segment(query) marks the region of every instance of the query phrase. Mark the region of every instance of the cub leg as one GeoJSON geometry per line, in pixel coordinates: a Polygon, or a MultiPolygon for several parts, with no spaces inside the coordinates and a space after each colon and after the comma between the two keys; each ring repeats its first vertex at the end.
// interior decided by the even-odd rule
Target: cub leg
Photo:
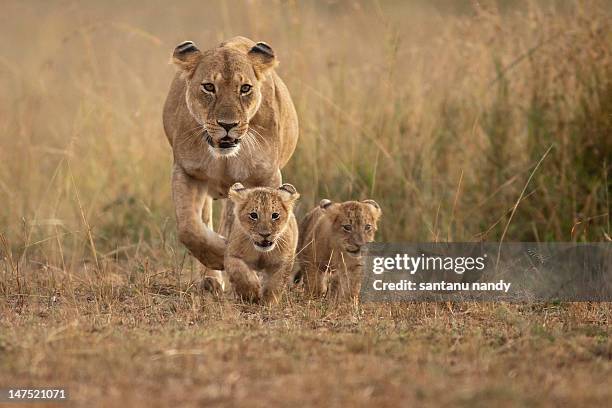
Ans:
{"type": "Polygon", "coordinates": [[[267,273],[267,278],[264,283],[263,296],[264,303],[278,302],[284,286],[288,281],[294,266],[294,261],[292,260],[282,264],[280,267],[267,273]]]}
{"type": "Polygon", "coordinates": [[[225,269],[234,288],[237,295],[244,300],[255,302],[259,302],[263,294],[261,279],[258,277],[257,273],[250,268],[248,266],[244,261],[239,258],[231,256],[227,256],[225,260],[225,269]]]}
{"type": "Polygon", "coordinates": [[[363,280],[364,274],[362,264],[361,266],[356,267],[351,275],[349,286],[349,293],[352,298],[358,297],[360,292],[363,280]]]}
{"type": "Polygon", "coordinates": [[[303,277],[305,292],[307,295],[315,297],[321,297],[327,292],[329,275],[327,265],[320,266],[312,264],[303,265],[304,270],[303,277]]]}

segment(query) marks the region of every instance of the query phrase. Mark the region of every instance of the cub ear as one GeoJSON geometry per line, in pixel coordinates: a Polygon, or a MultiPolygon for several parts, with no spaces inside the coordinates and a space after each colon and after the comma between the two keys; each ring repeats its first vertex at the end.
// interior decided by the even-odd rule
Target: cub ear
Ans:
{"type": "Polygon", "coordinates": [[[319,207],[324,210],[329,208],[333,203],[328,199],[322,199],[319,204],[319,207]]]}
{"type": "Polygon", "coordinates": [[[230,188],[228,192],[228,197],[233,201],[239,201],[243,200],[246,194],[246,190],[248,190],[240,183],[234,183],[230,188]]]}
{"type": "Polygon", "coordinates": [[[272,48],[267,44],[263,42],[259,42],[250,49],[247,55],[254,67],[255,72],[259,80],[261,80],[269,70],[275,67],[279,63],[276,59],[275,54],[272,48]]]}
{"type": "Polygon", "coordinates": [[[363,200],[362,203],[368,204],[374,207],[376,210],[377,215],[380,216],[382,213],[381,207],[379,205],[376,201],[369,199],[365,199],[367,200],[363,200]]]}
{"type": "Polygon", "coordinates": [[[172,61],[185,75],[190,76],[194,71],[201,58],[201,51],[197,47],[192,41],[186,41],[179,44],[174,50],[172,58],[172,61]]]}
{"type": "Polygon", "coordinates": [[[279,191],[281,191],[283,198],[287,201],[292,203],[296,201],[299,197],[300,195],[292,184],[286,183],[279,187],[279,191]]]}

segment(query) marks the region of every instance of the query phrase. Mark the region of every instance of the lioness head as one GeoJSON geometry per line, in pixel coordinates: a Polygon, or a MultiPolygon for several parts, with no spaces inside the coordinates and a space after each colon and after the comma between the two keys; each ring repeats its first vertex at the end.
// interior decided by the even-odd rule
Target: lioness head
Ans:
{"type": "Polygon", "coordinates": [[[378,221],[382,213],[380,206],[373,200],[365,200],[360,202],[354,201],[349,201],[341,203],[332,203],[330,200],[324,199],[319,204],[325,213],[331,223],[331,235],[329,239],[336,248],[336,249],[353,257],[361,256],[362,248],[366,243],[374,241],[378,221]]]}
{"type": "Polygon", "coordinates": [[[277,189],[262,187],[247,189],[240,183],[236,183],[230,188],[229,197],[235,205],[235,213],[238,225],[248,235],[256,250],[263,252],[271,251],[276,247],[277,241],[287,227],[295,201],[300,197],[294,186],[290,184],[284,184],[277,189]]]}
{"type": "Polygon", "coordinates": [[[241,139],[249,132],[249,123],[258,110],[262,101],[261,86],[268,73],[277,63],[273,50],[266,44],[261,42],[256,44],[245,53],[235,48],[223,46],[201,52],[192,41],[187,41],[174,48],[173,61],[178,67],[186,83],[186,101],[190,114],[202,127],[210,151],[214,157],[233,156],[239,152],[241,139]]]}

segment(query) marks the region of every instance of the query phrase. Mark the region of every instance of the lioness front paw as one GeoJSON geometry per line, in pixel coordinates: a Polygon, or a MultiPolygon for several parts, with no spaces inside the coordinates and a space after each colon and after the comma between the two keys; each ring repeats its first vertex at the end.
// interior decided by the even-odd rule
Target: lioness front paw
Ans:
{"type": "Polygon", "coordinates": [[[200,289],[204,292],[209,292],[215,296],[219,296],[223,291],[223,286],[217,277],[211,276],[205,276],[200,284],[200,289]]]}

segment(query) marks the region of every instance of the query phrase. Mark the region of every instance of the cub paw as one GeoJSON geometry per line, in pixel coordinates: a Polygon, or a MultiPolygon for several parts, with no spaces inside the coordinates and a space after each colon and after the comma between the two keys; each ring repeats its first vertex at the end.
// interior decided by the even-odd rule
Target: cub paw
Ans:
{"type": "Polygon", "coordinates": [[[254,280],[235,282],[234,287],[236,294],[241,300],[250,302],[255,303],[259,303],[261,300],[263,295],[263,291],[261,283],[258,278],[257,280],[253,279],[254,280]]]}

